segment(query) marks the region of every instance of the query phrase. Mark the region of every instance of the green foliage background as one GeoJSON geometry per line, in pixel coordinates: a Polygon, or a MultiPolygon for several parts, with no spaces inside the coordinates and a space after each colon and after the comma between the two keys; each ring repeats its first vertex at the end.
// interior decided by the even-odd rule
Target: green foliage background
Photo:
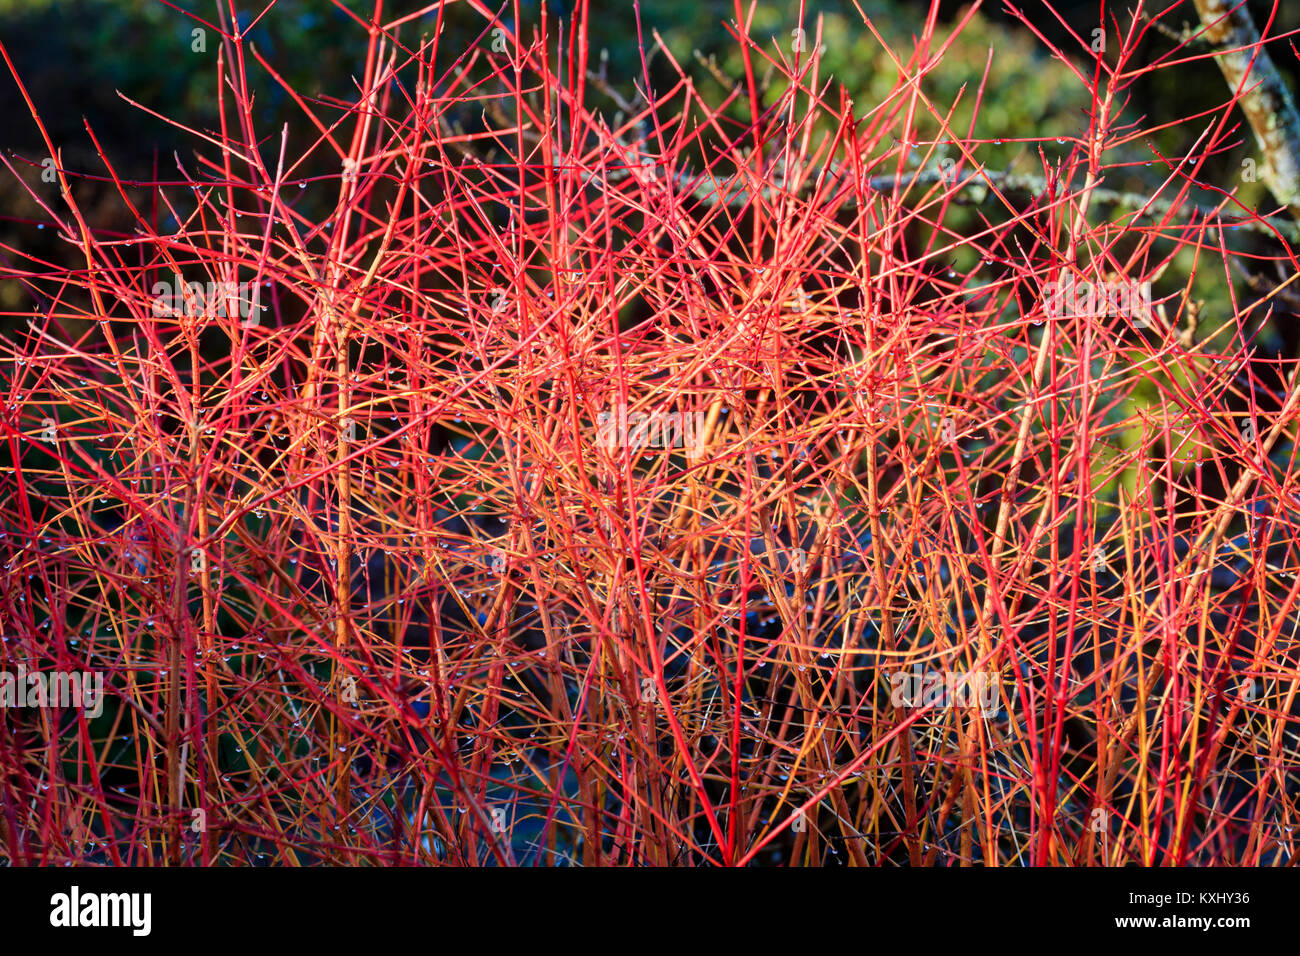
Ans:
{"type": "MultiPolygon", "coordinates": [[[[218,34],[208,29],[205,52],[191,51],[195,19],[156,0],[0,0],[0,34],[70,171],[105,175],[85,128],[93,129],[119,175],[127,180],[174,179],[178,160],[193,170],[195,143],[190,135],[123,102],[123,96],[198,130],[216,126],[218,34]]],[[[1027,30],[991,2],[979,11],[922,85],[926,94],[942,112],[957,103],[952,126],[962,132],[970,127],[981,79],[988,74],[972,133],[987,142],[979,159],[991,168],[1038,172],[1040,147],[1051,162],[1063,158],[1087,128],[1090,98],[1082,83],[1027,30]]],[[[908,57],[929,5],[919,0],[807,0],[801,24],[799,0],[766,0],[758,6],[750,32],[773,55],[791,56],[792,30],[801,26],[813,42],[819,27],[825,48],[820,79],[844,85],[860,117],[877,107],[897,70],[892,56],[862,23],[859,5],[897,57],[908,57]]],[[[260,5],[247,5],[242,17],[251,44],[304,97],[352,98],[363,64],[365,33],[356,19],[323,0],[281,0],[251,28],[260,5]]],[[[676,60],[689,68],[705,96],[722,96],[716,75],[700,62],[712,58],[725,77],[744,77],[743,63],[727,26],[735,12],[732,0],[642,0],[640,37],[649,51],[659,36],[676,60]]],[[[1126,107],[1129,120],[1145,126],[1210,108],[1226,99],[1228,90],[1209,60],[1153,73],[1126,107]]],[[[606,49],[610,83],[629,96],[645,82],[632,0],[593,0],[592,65],[606,49]]],[[[1169,173],[1152,154],[1177,155],[1190,148],[1195,124],[1184,123],[1107,157],[1130,165],[1107,175],[1106,187],[1147,194],[1169,173]]],[[[52,231],[35,228],[43,213],[18,182],[0,170],[0,244],[57,261],[64,253],[52,231]]],[[[0,114],[7,118],[2,138],[6,154],[26,182],[53,199],[55,186],[39,182],[44,147],[11,78],[0,78],[0,114]]],[[[1253,140],[1243,127],[1239,152],[1209,159],[1202,178],[1238,191],[1246,204],[1271,202],[1261,184],[1241,182],[1242,161],[1255,156],[1253,140]]],[[[288,121],[296,135],[312,134],[280,85],[262,74],[257,82],[256,121],[268,137],[288,121]]],[[[447,7],[440,66],[476,43],[486,43],[481,19],[463,3],[447,7]]],[[[110,182],[79,180],[75,188],[93,227],[129,229],[110,182]]],[[[1228,312],[1228,288],[1214,270],[1202,270],[1195,293],[1206,300],[1202,335],[1216,333],[1215,316],[1228,312]]],[[[1087,70],[1084,47],[1042,10],[1027,10],[1037,26],[1087,70]]],[[[1096,2],[1055,3],[1077,36],[1089,38],[1099,21],[1096,2]]],[[[412,47],[435,30],[436,14],[427,14],[404,26],[401,36],[412,47]]],[[[666,89],[673,75],[663,55],[648,55],[650,86],[666,89]]],[[[964,15],[965,4],[943,2],[938,32],[941,42],[964,15]]],[[[0,284],[0,310],[21,308],[23,289],[10,282],[0,284]]],[[[398,0],[385,4],[384,17],[395,18],[429,5],[423,0],[398,0]]],[[[1274,22],[1274,33],[1300,27],[1300,5],[1292,5],[1274,22]]],[[[1169,55],[1174,44],[1153,32],[1144,51],[1152,59],[1169,55]]],[[[188,1],[193,16],[217,23],[219,3],[188,1]]],[[[937,138],[938,124],[923,110],[918,115],[919,138],[937,138]]],[[[530,36],[540,16],[540,0],[530,0],[521,31],[530,36]]],[[[345,0],[358,18],[372,9],[372,0],[345,0]]],[[[1284,67],[1295,60],[1282,43],[1274,58],[1284,67]]],[[[549,10],[567,16],[569,0],[552,0],[549,10]]],[[[1282,344],[1271,327],[1263,336],[1270,349],[1282,344]]],[[[1272,3],[1255,2],[1256,18],[1266,17],[1272,3]]],[[[781,93],[774,82],[765,93],[770,103],[781,93]]],[[[931,163],[952,154],[940,145],[931,163]]],[[[1177,266],[1190,272],[1192,251],[1177,266]]],[[[1212,205],[1214,193],[1200,193],[1199,200],[1212,205]]],[[[1166,22],[1181,26],[1177,10],[1166,22]]],[[[1181,18],[1195,15],[1189,2],[1181,18]]]]}

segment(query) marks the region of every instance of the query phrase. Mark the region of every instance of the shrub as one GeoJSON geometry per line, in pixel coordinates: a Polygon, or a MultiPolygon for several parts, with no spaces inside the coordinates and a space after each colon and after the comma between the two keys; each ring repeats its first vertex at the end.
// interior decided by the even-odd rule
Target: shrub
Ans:
{"type": "Polygon", "coordinates": [[[1092,112],[1078,136],[1019,137],[1021,169],[1003,166],[1010,144],[977,135],[981,81],[944,103],[927,96],[926,77],[965,28],[922,24],[879,101],[856,103],[821,70],[818,30],[796,52],[736,29],[741,78],[714,97],[687,63],[666,86],[594,56],[583,13],[526,32],[487,13],[469,49],[384,21],[376,3],[364,70],[347,96],[291,97],[303,118],[285,129],[261,129],[251,106],[280,79],[240,36],[222,37],[216,129],[190,129],[200,154],[143,186],[120,181],[99,151],[133,231],[90,228],[77,199],[86,174],[47,163],[58,183],[30,187],[67,261],[9,253],[0,275],[26,290],[25,326],[3,343],[3,667],[103,676],[97,706],[6,709],[0,744],[0,853],[13,862],[592,864],[990,864],[1261,863],[1289,859],[1294,815],[1296,534],[1291,486],[1297,394],[1293,365],[1256,345],[1272,309],[1294,300],[1266,266],[1295,267],[1290,228],[1245,209],[1197,170],[1238,142],[1234,95],[1184,116],[1134,117],[1128,94],[1154,72],[1197,69],[1196,53],[1138,58],[1153,26],[1141,16],[1048,52],[1069,67],[1092,112]],[[1164,178],[1150,198],[1106,188],[1116,163],[1152,162],[1164,178]],[[1154,135],[1194,130],[1195,155],[1133,157],[1154,135]],[[1143,290],[1082,307],[1045,288],[1143,290]]]}

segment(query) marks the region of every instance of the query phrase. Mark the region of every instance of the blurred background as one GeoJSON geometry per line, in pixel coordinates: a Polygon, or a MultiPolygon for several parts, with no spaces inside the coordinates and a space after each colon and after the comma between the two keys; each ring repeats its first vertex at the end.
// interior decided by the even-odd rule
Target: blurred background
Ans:
{"type": "MultiPolygon", "coordinates": [[[[127,236],[134,227],[88,131],[92,132],[117,176],[126,182],[176,181],[179,167],[206,175],[196,156],[215,154],[215,148],[161,117],[198,131],[218,128],[217,58],[223,45],[215,27],[197,42],[193,30],[223,24],[228,6],[213,0],[0,0],[0,36],[74,182],[90,227],[127,236]]],[[[983,3],[924,82],[925,94],[942,110],[955,103],[952,126],[992,145],[990,165],[1041,176],[1044,161],[1060,163],[1087,129],[1091,99],[1072,68],[1090,76],[1093,66],[1086,44],[1102,20],[1098,0],[1026,0],[1020,6],[1032,29],[998,0],[983,3]],[[1072,65],[1054,57],[1035,33],[1066,51],[1072,65]]],[[[609,85],[630,101],[639,89],[668,90],[678,75],[668,55],[689,73],[703,96],[715,102],[727,94],[723,84],[745,76],[739,48],[730,34],[733,0],[592,0],[591,67],[604,70],[609,85]]],[[[797,30],[823,46],[822,84],[842,84],[860,117],[880,102],[923,25],[930,3],[919,0],[761,0],[750,33],[772,52],[790,56],[797,30]],[[865,13],[880,38],[862,23],[865,13]]],[[[374,0],[277,0],[270,4],[235,4],[254,51],[322,117],[336,118],[340,104],[356,100],[356,79],[364,73],[365,22],[374,0]]],[[[1158,156],[1180,156],[1190,150],[1204,123],[1177,121],[1220,106],[1230,94],[1213,60],[1206,58],[1144,76],[1124,110],[1134,129],[1157,128],[1157,132],[1108,151],[1107,188],[1149,196],[1171,173],[1158,156]]],[[[0,76],[0,144],[13,171],[0,169],[0,257],[12,266],[17,251],[47,262],[66,263],[71,250],[43,225],[44,214],[27,189],[57,201],[57,186],[40,181],[45,146],[7,69],[0,76]]],[[[290,124],[290,155],[308,151],[317,134],[283,86],[251,59],[246,68],[257,92],[255,123],[270,152],[284,123],[290,124]]],[[[1259,157],[1249,129],[1241,117],[1238,150],[1206,158],[1199,179],[1236,193],[1247,206],[1275,206],[1261,182],[1242,175],[1243,163],[1259,157]]],[[[1200,25],[1192,0],[1146,5],[1167,31],[1150,30],[1138,53],[1144,62],[1186,58],[1168,33],[1200,25]]],[[[490,45],[483,18],[464,1],[447,6],[437,61],[440,70],[476,45],[490,45]]],[[[1231,334],[1215,317],[1230,314],[1229,291],[1221,271],[1204,269],[1193,292],[1204,301],[1201,336],[1231,334]]],[[[390,0],[383,5],[384,20],[396,20],[432,7],[400,27],[401,42],[413,50],[436,29],[437,7],[424,0],[390,0]]],[[[1256,23],[1274,36],[1300,28],[1300,4],[1249,0],[1256,23]]],[[[1300,333],[1291,322],[1269,322],[1258,342],[1274,355],[1300,356],[1300,333]]],[[[939,43],[971,13],[972,3],[939,3],[939,43]]],[[[24,289],[12,279],[0,281],[0,314],[32,307],[24,289]]],[[[1270,44],[1274,60],[1296,89],[1296,58],[1286,39],[1270,44]]],[[[330,190],[308,191],[294,203],[310,219],[334,200],[330,190]]],[[[541,0],[523,0],[521,34],[531,38],[542,15],[541,0]]],[[[553,39],[573,0],[553,0],[547,7],[553,39]]],[[[1116,14],[1127,25],[1131,5],[1109,3],[1106,32],[1114,38],[1116,14]]],[[[956,210],[950,228],[979,224],[979,210],[956,210]]],[[[302,174],[338,177],[324,149],[315,151],[322,167],[302,174]]],[[[1236,232],[1231,238],[1244,252],[1267,240],[1236,232]]],[[[1181,274],[1197,274],[1190,246],[1176,263],[1181,274]]],[[[1193,190],[1196,201],[1209,207],[1222,199],[1214,190],[1193,190]]],[[[938,130],[933,119],[918,109],[919,136],[938,130]]],[[[142,187],[131,196],[145,208],[156,207],[156,197],[142,187]]],[[[732,114],[743,122],[748,105],[738,96],[732,114]]],[[[0,335],[11,332],[16,320],[0,315],[0,335]]],[[[775,81],[766,91],[770,102],[782,92],[775,81]]],[[[169,229],[165,209],[154,228],[169,229]]],[[[470,128],[479,118],[451,117],[470,128]]],[[[401,74],[413,85],[413,67],[401,74]]],[[[944,160],[944,146],[929,161],[944,160]]]]}

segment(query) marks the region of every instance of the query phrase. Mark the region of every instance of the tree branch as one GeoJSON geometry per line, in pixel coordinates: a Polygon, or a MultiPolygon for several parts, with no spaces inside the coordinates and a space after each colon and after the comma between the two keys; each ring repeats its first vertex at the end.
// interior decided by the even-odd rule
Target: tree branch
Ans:
{"type": "Polygon", "coordinates": [[[1287,206],[1294,218],[1300,219],[1300,118],[1292,96],[1266,49],[1243,0],[1195,0],[1205,30],[1201,35],[1218,50],[1216,59],[1230,87],[1240,92],[1239,104],[1251,125],[1265,161],[1260,174],[1279,202],[1287,206]]]}

